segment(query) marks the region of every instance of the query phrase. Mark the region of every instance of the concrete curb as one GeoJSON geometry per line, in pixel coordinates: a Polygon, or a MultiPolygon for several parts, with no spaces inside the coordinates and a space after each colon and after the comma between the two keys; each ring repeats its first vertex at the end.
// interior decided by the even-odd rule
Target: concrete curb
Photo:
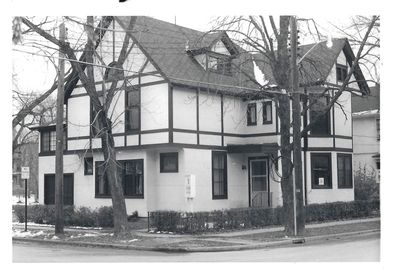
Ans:
{"type": "Polygon", "coordinates": [[[261,243],[238,245],[207,247],[172,247],[154,246],[152,247],[136,246],[120,244],[95,243],[89,242],[67,241],[51,240],[33,239],[18,237],[13,237],[12,240],[18,242],[30,242],[46,244],[64,245],[85,247],[104,248],[112,248],[130,250],[146,251],[165,252],[173,253],[186,252],[215,252],[234,251],[249,250],[288,246],[306,242],[314,242],[324,240],[337,239],[359,235],[367,236],[370,235],[374,235],[380,233],[380,229],[375,229],[373,230],[368,230],[344,233],[314,236],[302,238],[294,238],[276,241],[261,243]]]}

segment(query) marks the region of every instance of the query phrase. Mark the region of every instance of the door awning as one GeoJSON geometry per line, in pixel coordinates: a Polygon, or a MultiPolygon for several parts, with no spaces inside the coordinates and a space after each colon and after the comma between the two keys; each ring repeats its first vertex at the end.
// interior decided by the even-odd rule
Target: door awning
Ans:
{"type": "Polygon", "coordinates": [[[233,145],[227,145],[227,149],[228,153],[267,153],[276,154],[280,146],[276,143],[266,143],[264,144],[253,144],[233,145]]]}

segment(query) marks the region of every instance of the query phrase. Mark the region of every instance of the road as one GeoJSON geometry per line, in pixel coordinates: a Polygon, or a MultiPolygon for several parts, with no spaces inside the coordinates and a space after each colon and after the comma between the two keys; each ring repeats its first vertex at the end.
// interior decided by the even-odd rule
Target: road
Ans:
{"type": "Polygon", "coordinates": [[[379,261],[380,257],[380,235],[376,235],[354,239],[354,238],[343,240],[332,240],[325,242],[303,244],[303,245],[255,250],[234,251],[230,252],[194,253],[170,253],[98,248],[78,247],[19,242],[13,242],[13,262],[308,262],[312,261],[333,262],[370,261],[379,261]]]}

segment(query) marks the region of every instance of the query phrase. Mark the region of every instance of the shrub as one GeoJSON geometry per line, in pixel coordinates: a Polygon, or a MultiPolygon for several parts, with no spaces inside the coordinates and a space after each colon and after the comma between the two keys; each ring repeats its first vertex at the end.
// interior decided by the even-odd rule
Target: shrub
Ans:
{"type": "Polygon", "coordinates": [[[97,224],[95,225],[102,227],[113,227],[113,211],[112,207],[104,206],[103,206],[97,209],[97,211],[96,216],[97,214],[97,224]]]}
{"type": "MultiPolygon", "coordinates": [[[[86,207],[82,207],[76,208],[72,206],[64,206],[64,224],[67,226],[76,226],[91,227],[95,226],[108,227],[113,227],[113,216],[112,207],[101,207],[97,209],[93,210],[86,207]]],[[[28,214],[27,218],[29,222],[32,222],[40,224],[55,224],[55,207],[52,205],[28,205],[28,214]]],[[[24,205],[13,205],[13,212],[17,218],[19,222],[25,222],[25,209],[24,205]]]]}
{"type": "MultiPolygon", "coordinates": [[[[149,217],[149,226],[159,231],[168,231],[184,233],[198,233],[206,231],[214,231],[229,230],[276,225],[283,225],[283,207],[276,208],[245,208],[225,210],[220,210],[208,212],[191,212],[193,213],[170,211],[160,211],[150,212],[149,217]]],[[[316,222],[338,220],[373,216],[379,213],[379,200],[374,200],[370,201],[337,202],[333,203],[317,204],[311,204],[306,206],[306,222],[316,222]]]]}
{"type": "Polygon", "coordinates": [[[358,170],[355,171],[354,182],[355,200],[379,200],[379,185],[376,181],[376,174],[373,170],[371,171],[367,170],[366,166],[363,167],[359,166],[358,170]]]}

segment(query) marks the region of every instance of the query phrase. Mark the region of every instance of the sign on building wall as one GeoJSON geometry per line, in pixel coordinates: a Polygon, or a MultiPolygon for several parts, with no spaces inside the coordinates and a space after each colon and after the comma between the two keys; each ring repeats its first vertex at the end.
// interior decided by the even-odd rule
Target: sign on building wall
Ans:
{"type": "Polygon", "coordinates": [[[195,197],[195,175],[191,174],[185,176],[185,194],[186,198],[190,199],[195,197]]]}

